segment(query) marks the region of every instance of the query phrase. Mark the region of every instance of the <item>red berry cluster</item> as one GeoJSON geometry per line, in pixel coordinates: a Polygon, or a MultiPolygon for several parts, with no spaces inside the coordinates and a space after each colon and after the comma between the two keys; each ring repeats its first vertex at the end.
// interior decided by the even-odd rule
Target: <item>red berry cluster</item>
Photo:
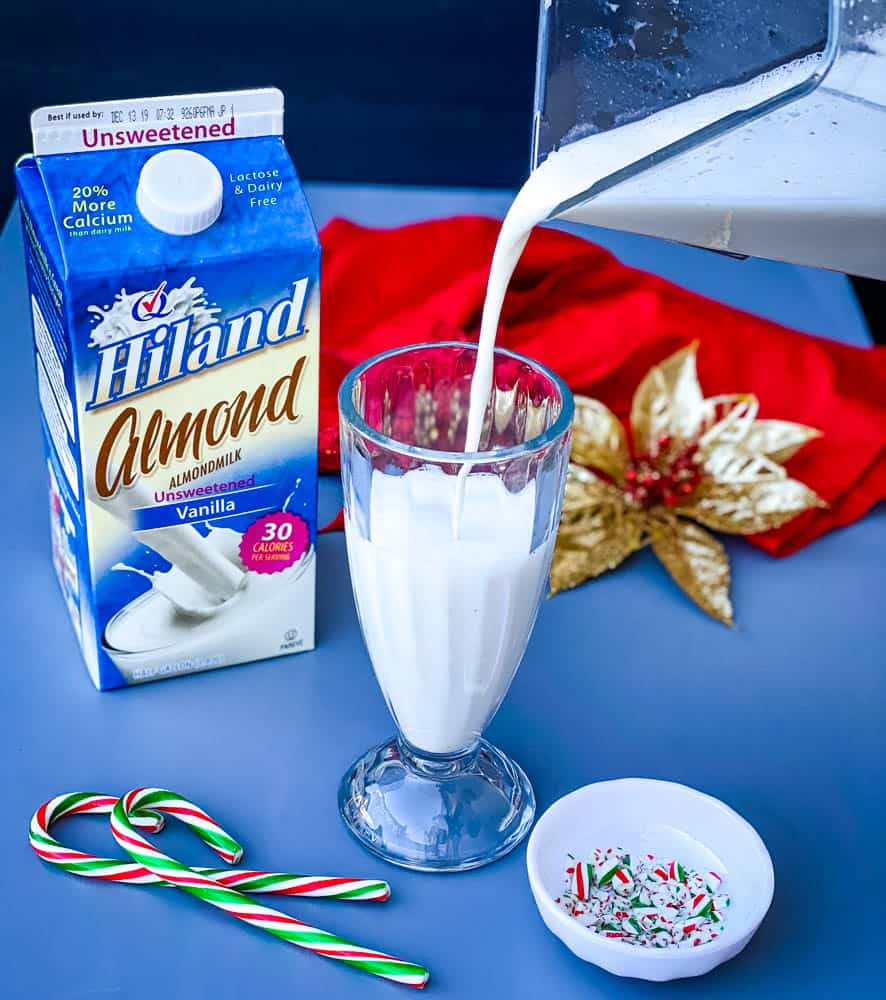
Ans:
{"type": "Polygon", "coordinates": [[[647,508],[660,504],[673,507],[688,499],[698,486],[704,476],[697,443],[674,442],[669,435],[662,435],[658,440],[656,449],[649,453],[636,456],[629,464],[625,473],[625,495],[627,502],[633,506],[647,508]]]}

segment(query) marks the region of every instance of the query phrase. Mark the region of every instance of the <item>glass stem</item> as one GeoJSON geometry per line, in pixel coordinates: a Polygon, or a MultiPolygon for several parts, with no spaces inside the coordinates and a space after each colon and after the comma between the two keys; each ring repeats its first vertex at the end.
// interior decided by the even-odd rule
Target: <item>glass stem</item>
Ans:
{"type": "Polygon", "coordinates": [[[417,774],[439,780],[457,776],[472,767],[478,751],[479,740],[465,749],[449,754],[430,754],[410,744],[399,734],[397,742],[403,764],[417,774]]]}

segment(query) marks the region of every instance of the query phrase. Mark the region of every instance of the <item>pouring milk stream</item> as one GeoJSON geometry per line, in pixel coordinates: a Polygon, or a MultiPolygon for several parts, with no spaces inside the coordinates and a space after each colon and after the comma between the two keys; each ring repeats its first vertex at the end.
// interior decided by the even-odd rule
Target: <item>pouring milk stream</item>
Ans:
{"type": "MultiPolygon", "coordinates": [[[[476,452],[480,446],[484,417],[492,385],[494,343],[506,290],[533,227],[562,215],[617,229],[622,218],[626,229],[636,228],[636,217],[646,211],[652,216],[664,200],[653,182],[658,169],[665,184],[691,185],[699,149],[649,171],[650,182],[642,184],[645,172],[632,181],[644,200],[618,199],[619,185],[604,191],[600,198],[587,197],[595,185],[621,170],[718,121],[739,106],[751,108],[810,78],[822,58],[811,54],[740,85],[700,95],[641,120],[570,143],[549,155],[530,175],[507,212],[496,243],[482,313],[477,362],[471,385],[465,452],[476,452]]],[[[852,169],[851,186],[871,198],[877,190],[882,196],[882,152],[874,134],[867,143],[861,137],[872,112],[846,97],[823,88],[808,98],[789,104],[730,135],[740,137],[751,128],[765,164],[750,164],[759,175],[759,195],[764,195],[772,183],[773,171],[783,170],[796,186],[790,195],[796,201],[813,198],[820,187],[820,174],[824,168],[842,176],[852,169]],[[842,149],[816,128],[819,122],[839,122],[864,154],[836,167],[842,149]],[[804,134],[806,156],[798,152],[798,131],[804,134]]],[[[886,31],[880,29],[865,37],[869,53],[850,53],[844,63],[844,72],[851,69],[865,86],[870,99],[886,104],[886,80],[877,76],[878,56],[886,47],[886,31]]],[[[457,539],[469,465],[459,472],[452,513],[452,535],[457,539]]],[[[727,150],[739,140],[726,136],[715,145],[724,147],[723,169],[735,169],[727,150]]],[[[754,210],[765,217],[765,204],[754,210]]],[[[728,233],[724,233],[722,247],[728,246],[728,233]]]]}

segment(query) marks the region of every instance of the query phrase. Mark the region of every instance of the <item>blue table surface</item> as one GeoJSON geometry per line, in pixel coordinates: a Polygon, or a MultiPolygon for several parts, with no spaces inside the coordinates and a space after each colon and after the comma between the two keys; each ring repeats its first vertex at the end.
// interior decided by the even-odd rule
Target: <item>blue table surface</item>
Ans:
{"type": "MultiPolygon", "coordinates": [[[[33,808],[56,792],[85,789],[116,793],[144,784],[172,787],[204,805],[243,841],[248,865],[283,870],[387,877],[395,894],[384,907],[286,899],[271,904],[358,941],[428,965],[431,995],[462,1000],[491,996],[583,998],[869,997],[879,994],[881,921],[874,911],[886,894],[882,856],[884,819],[885,509],[785,560],[774,560],[739,540],[726,542],[732,560],[738,628],[731,632],[694,609],[647,551],[607,577],[545,603],[522,667],[488,735],[523,764],[535,785],[540,811],[569,790],[592,781],[636,774],[684,782],[726,800],[756,827],[769,847],[776,869],[775,904],[745,953],[701,980],[658,985],[616,979],[572,956],[543,926],[531,900],[522,847],[491,868],[458,875],[419,875],[384,865],[351,841],[336,813],[338,778],[356,755],[393,730],[361,640],[350,591],[343,537],[326,535],[319,542],[318,649],[306,654],[104,694],[95,692],[82,665],[50,565],[45,487],[18,220],[14,213],[0,239],[0,305],[4,321],[6,383],[0,397],[0,449],[8,470],[0,508],[8,591],[1,611],[8,643],[0,718],[2,782],[0,948],[4,996],[163,998],[393,997],[399,988],[286,947],[179,892],[86,882],[41,865],[27,846],[26,825],[33,808]]],[[[741,262],[644,238],[584,230],[628,263],[649,269],[703,293],[808,331],[861,345],[870,341],[845,277],[760,261],[741,262]]],[[[387,225],[462,212],[502,215],[510,196],[503,193],[311,185],[308,193],[319,224],[336,214],[369,224],[387,225]]],[[[119,854],[103,819],[66,823],[61,836],[86,850],[119,854]]],[[[180,828],[161,835],[171,854],[208,865],[210,854],[180,828]]],[[[321,505],[331,516],[339,500],[336,481],[321,483],[321,505]]]]}

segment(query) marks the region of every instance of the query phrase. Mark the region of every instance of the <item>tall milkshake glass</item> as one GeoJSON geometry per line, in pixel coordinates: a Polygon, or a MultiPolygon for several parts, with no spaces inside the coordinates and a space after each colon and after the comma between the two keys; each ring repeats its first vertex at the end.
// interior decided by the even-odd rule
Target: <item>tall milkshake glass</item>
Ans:
{"type": "Polygon", "coordinates": [[[504,350],[495,351],[494,378],[479,452],[463,453],[470,385],[477,354],[475,345],[445,343],[397,349],[367,361],[346,377],[339,394],[346,537],[351,576],[360,623],[375,672],[399,734],[360,757],[343,777],[338,800],[347,827],[367,848],[393,863],[422,870],[457,871],[490,863],[514,848],[528,831],[536,809],[532,787],[521,768],[481,736],[505,696],[525,650],[547,583],[567,472],[573,404],[568,388],[555,374],[534,362],[504,350]]]}

